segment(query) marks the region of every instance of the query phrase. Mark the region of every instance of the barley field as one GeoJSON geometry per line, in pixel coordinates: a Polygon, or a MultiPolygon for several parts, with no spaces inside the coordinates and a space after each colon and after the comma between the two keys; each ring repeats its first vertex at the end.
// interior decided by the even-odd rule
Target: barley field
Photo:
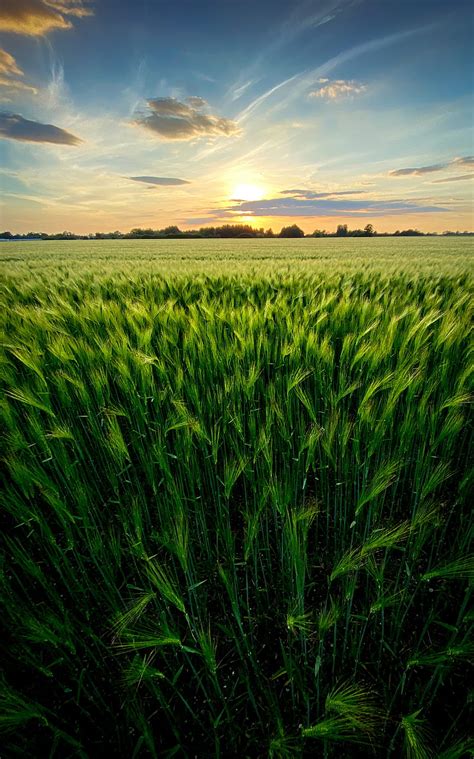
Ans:
{"type": "Polygon", "coordinates": [[[122,241],[1,243],[2,311],[2,506],[0,728],[6,757],[87,757],[352,758],[462,759],[474,754],[468,726],[472,717],[473,610],[472,488],[472,245],[470,239],[426,239],[122,241]]]}

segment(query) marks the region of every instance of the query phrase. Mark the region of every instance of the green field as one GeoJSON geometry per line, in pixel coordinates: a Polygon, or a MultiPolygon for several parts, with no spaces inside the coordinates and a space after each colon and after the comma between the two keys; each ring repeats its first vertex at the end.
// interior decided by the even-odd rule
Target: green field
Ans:
{"type": "Polygon", "coordinates": [[[468,731],[472,710],[473,613],[472,494],[472,244],[468,238],[37,242],[1,244],[3,485],[2,527],[0,728],[6,757],[82,757],[356,758],[461,759],[474,754],[468,731]]]}

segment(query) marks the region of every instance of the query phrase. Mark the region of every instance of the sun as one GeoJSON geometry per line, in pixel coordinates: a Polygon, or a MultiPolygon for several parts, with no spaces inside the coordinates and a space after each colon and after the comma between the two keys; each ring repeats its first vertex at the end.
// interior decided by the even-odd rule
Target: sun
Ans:
{"type": "Polygon", "coordinates": [[[235,186],[232,193],[232,200],[254,201],[262,199],[264,195],[264,189],[256,185],[248,183],[240,183],[235,186]]]}

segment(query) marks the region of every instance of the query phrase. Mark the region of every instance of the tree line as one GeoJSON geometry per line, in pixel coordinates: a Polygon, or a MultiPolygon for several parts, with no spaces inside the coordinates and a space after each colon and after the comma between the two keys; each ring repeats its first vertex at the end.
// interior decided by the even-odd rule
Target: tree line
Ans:
{"type": "MultiPolygon", "coordinates": [[[[117,230],[112,232],[100,232],[84,235],[77,234],[67,231],[51,234],[40,232],[30,232],[23,234],[16,234],[9,231],[0,232],[0,240],[96,240],[119,239],[174,239],[227,238],[302,238],[306,237],[321,238],[341,237],[436,236],[438,233],[424,233],[417,229],[396,230],[395,232],[377,232],[374,228],[369,222],[363,229],[349,229],[347,224],[339,224],[334,232],[318,229],[308,235],[296,224],[285,226],[276,234],[272,229],[255,228],[249,225],[241,224],[202,227],[196,230],[182,230],[177,226],[168,226],[162,229],[142,228],[133,228],[127,233],[123,233],[117,230]]],[[[444,231],[441,236],[458,236],[473,235],[474,232],[444,231]]]]}

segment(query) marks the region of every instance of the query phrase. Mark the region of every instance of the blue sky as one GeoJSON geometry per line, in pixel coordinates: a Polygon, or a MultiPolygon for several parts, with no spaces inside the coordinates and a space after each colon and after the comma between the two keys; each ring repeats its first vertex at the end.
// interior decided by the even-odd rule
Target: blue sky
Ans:
{"type": "Polygon", "coordinates": [[[472,229],[473,126],[472,7],[468,2],[365,0],[260,1],[180,2],[97,0],[3,0],[0,12],[0,112],[1,188],[0,225],[3,229],[88,232],[177,224],[183,228],[225,222],[244,222],[275,229],[295,221],[308,232],[316,228],[332,229],[342,221],[360,227],[371,221],[379,231],[416,226],[425,230],[472,229]]]}

